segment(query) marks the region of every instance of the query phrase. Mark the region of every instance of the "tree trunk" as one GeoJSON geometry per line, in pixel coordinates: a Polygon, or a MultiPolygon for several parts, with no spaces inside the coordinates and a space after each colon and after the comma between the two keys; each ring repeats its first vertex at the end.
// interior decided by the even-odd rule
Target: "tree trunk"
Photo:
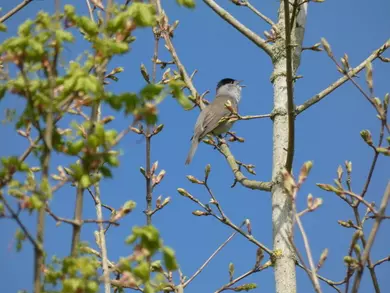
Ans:
{"type": "MultiPolygon", "coordinates": [[[[293,236],[293,221],[294,213],[291,199],[284,190],[283,179],[281,173],[286,164],[288,152],[289,140],[288,97],[287,60],[285,37],[285,23],[283,1],[281,1],[281,5],[279,11],[279,19],[277,27],[281,37],[277,39],[273,48],[274,57],[273,60],[274,68],[272,79],[274,90],[274,107],[273,111],[274,115],[273,128],[273,164],[272,179],[274,184],[272,190],[272,210],[273,232],[273,247],[276,257],[274,267],[276,290],[277,293],[297,293],[296,284],[295,257],[294,249],[290,242],[293,236]]],[[[307,4],[303,4],[299,10],[295,10],[298,14],[291,34],[291,42],[294,49],[292,56],[292,72],[294,76],[299,65],[304,32],[307,8],[307,4]]],[[[290,4],[290,14],[294,9],[290,4]]]]}

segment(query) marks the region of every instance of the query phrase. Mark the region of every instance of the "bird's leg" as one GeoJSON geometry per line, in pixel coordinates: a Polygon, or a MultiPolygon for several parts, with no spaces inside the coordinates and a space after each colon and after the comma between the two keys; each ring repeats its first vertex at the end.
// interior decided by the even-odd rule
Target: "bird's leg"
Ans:
{"type": "MultiPolygon", "coordinates": [[[[218,141],[218,146],[221,146],[222,144],[226,144],[226,142],[222,135],[218,135],[217,137],[218,141]]],[[[225,134],[225,138],[227,135],[228,134],[225,134]]]]}

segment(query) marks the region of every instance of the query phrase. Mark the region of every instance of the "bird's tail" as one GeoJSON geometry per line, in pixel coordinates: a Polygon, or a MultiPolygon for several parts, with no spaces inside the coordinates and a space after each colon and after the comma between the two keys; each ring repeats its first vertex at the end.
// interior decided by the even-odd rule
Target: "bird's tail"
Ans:
{"type": "Polygon", "coordinates": [[[199,140],[197,138],[193,137],[189,153],[188,154],[185,164],[187,165],[191,163],[193,157],[197,149],[199,142],[199,140]]]}

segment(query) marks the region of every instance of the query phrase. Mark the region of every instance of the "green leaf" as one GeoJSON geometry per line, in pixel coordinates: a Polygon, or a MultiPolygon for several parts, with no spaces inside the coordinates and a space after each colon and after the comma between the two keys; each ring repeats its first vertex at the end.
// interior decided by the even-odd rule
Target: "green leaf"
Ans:
{"type": "Polygon", "coordinates": [[[46,199],[48,199],[52,197],[52,191],[48,178],[44,177],[42,180],[41,185],[41,189],[44,194],[44,197],[45,195],[46,199]]]}
{"type": "Polygon", "coordinates": [[[111,170],[107,167],[105,166],[101,166],[100,169],[101,174],[105,177],[108,178],[112,178],[112,174],[111,170]]]}
{"type": "Polygon", "coordinates": [[[166,268],[170,271],[174,271],[178,269],[178,265],[176,261],[174,250],[168,247],[163,247],[162,251],[163,253],[163,257],[166,268]]]}
{"type": "Polygon", "coordinates": [[[129,8],[128,12],[133,19],[137,25],[137,26],[142,27],[154,26],[156,23],[156,15],[154,5],[150,4],[146,4],[138,2],[134,2],[129,8]]]}
{"type": "Polygon", "coordinates": [[[143,247],[149,250],[152,256],[161,246],[161,242],[158,230],[154,227],[152,226],[148,226],[140,227],[136,226],[134,227],[133,228],[133,233],[136,237],[141,239],[141,247],[143,247]]]}
{"type": "Polygon", "coordinates": [[[185,95],[182,90],[182,87],[185,85],[184,82],[180,81],[171,81],[169,84],[170,87],[172,91],[172,96],[177,99],[177,100],[182,107],[186,110],[187,110],[191,109],[193,105],[191,101],[185,95]]]}
{"type": "Polygon", "coordinates": [[[90,36],[92,37],[97,35],[99,33],[99,29],[96,23],[86,16],[81,16],[83,17],[78,18],[77,23],[80,28],[90,36]]]}
{"type": "Polygon", "coordinates": [[[121,99],[123,102],[125,106],[125,112],[126,114],[131,113],[136,109],[138,102],[138,98],[136,94],[132,93],[125,93],[121,95],[121,99]]]}
{"type": "Polygon", "coordinates": [[[184,7],[192,9],[195,8],[195,1],[191,0],[176,0],[176,1],[180,6],[184,6],[184,7]]]}
{"type": "Polygon", "coordinates": [[[61,42],[63,41],[68,42],[73,42],[74,40],[74,36],[68,31],[60,30],[56,30],[55,32],[56,36],[56,39],[61,42]]]}
{"type": "Polygon", "coordinates": [[[233,291],[238,292],[245,291],[249,291],[254,289],[258,287],[257,286],[255,283],[249,283],[247,284],[246,284],[233,288],[233,291]]]}
{"type": "Polygon", "coordinates": [[[31,34],[31,30],[32,26],[34,23],[31,19],[27,19],[24,23],[19,26],[18,30],[18,34],[23,37],[28,36],[31,34]]]}
{"type": "Polygon", "coordinates": [[[5,24],[4,23],[0,23],[0,32],[6,32],[7,30],[7,28],[5,24]]]}
{"type": "Polygon", "coordinates": [[[88,174],[83,174],[80,179],[80,187],[83,188],[89,188],[87,187],[91,186],[91,182],[92,183],[90,178],[88,174]]]}
{"type": "Polygon", "coordinates": [[[37,195],[32,195],[29,199],[29,204],[30,202],[31,209],[35,209],[38,210],[43,206],[43,202],[41,201],[37,195]]]}
{"type": "Polygon", "coordinates": [[[7,90],[7,89],[6,85],[0,85],[0,102],[5,95],[7,90]]]}
{"type": "Polygon", "coordinates": [[[120,166],[119,165],[120,163],[118,158],[116,154],[110,154],[106,156],[105,157],[105,161],[110,165],[114,167],[120,166]]]}
{"type": "Polygon", "coordinates": [[[71,155],[77,155],[82,149],[84,145],[84,141],[80,139],[80,140],[73,142],[69,142],[67,143],[68,149],[67,153],[71,155]]]}
{"type": "Polygon", "coordinates": [[[143,98],[147,100],[152,100],[158,96],[162,91],[164,89],[164,85],[156,84],[148,84],[142,89],[140,93],[143,98]]]}
{"type": "Polygon", "coordinates": [[[15,236],[16,242],[16,249],[18,252],[22,249],[22,245],[23,241],[27,240],[26,239],[26,236],[22,230],[20,229],[19,228],[16,232],[15,236]]]}
{"type": "Polygon", "coordinates": [[[141,279],[143,282],[147,282],[149,280],[150,276],[150,267],[148,262],[144,261],[142,261],[138,266],[133,269],[133,271],[134,275],[141,279]]]}

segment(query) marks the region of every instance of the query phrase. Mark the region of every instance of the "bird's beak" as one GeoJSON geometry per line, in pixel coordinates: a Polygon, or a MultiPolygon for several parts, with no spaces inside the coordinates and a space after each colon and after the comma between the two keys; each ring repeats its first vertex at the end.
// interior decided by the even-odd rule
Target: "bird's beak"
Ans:
{"type": "Polygon", "coordinates": [[[246,85],[242,85],[241,82],[243,82],[243,80],[239,80],[238,82],[237,80],[237,84],[242,88],[247,86],[246,85]]]}

